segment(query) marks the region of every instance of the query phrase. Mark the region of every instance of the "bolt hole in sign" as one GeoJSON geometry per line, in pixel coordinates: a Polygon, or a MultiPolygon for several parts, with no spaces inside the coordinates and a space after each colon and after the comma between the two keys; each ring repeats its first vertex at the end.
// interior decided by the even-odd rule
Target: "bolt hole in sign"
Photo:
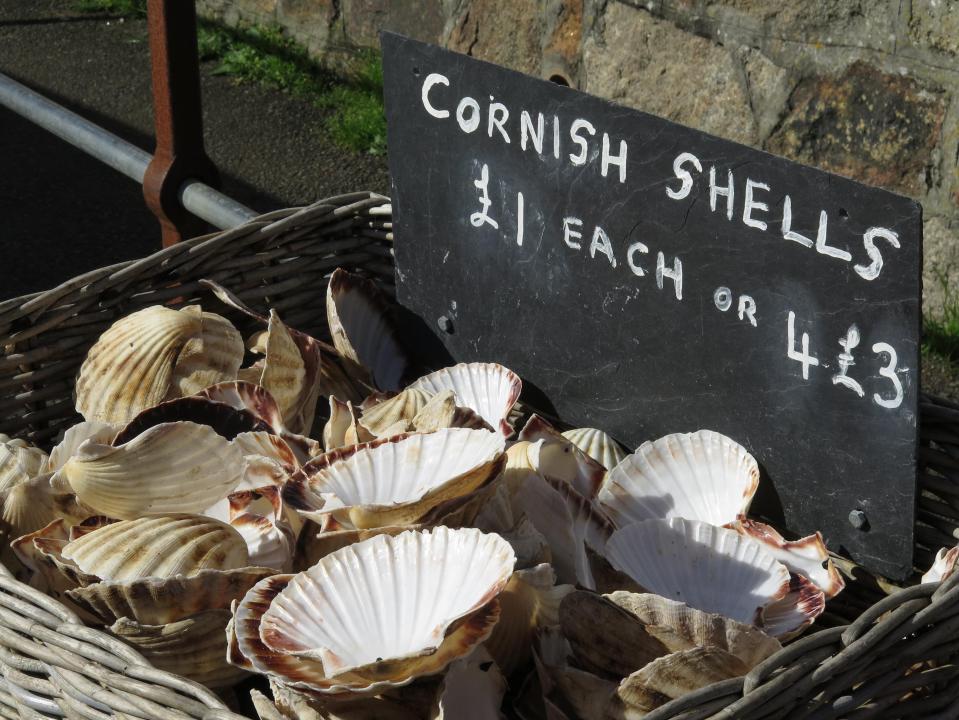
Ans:
{"type": "Polygon", "coordinates": [[[762,491],[752,507],[793,534],[822,530],[829,546],[877,573],[900,580],[912,571],[919,377],[921,206],[910,200],[567,88],[386,32],[382,40],[392,191],[398,300],[420,321],[421,349],[437,348],[426,361],[498,361],[521,374],[531,403],[574,425],[603,428],[631,448],[666,434],[708,428],[723,432],[747,447],[763,467],[762,491]]]}

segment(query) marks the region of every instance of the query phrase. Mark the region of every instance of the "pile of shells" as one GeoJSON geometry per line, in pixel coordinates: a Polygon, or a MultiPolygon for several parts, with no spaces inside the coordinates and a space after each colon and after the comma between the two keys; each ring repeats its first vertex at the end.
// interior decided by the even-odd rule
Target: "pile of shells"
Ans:
{"type": "MultiPolygon", "coordinates": [[[[559,430],[535,414],[519,426],[520,377],[496,363],[465,363],[417,377],[386,298],[370,281],[337,269],[326,292],[331,345],[286,326],[276,312],[258,313],[223,288],[208,283],[219,299],[260,326],[246,341],[230,321],[208,309],[151,307],[116,321],[90,350],[76,381],[76,408],[85,420],[68,430],[49,454],[18,440],[0,436],[0,518],[4,564],[142,652],[153,664],[216,688],[226,688],[252,673],[267,680],[273,699],[254,693],[265,717],[436,718],[633,718],[714,681],[740,676],[811,626],[843,584],[819,533],[792,541],[747,515],[761,478],[757,460],[734,440],[709,430],[658,438],[629,453],[600,429],[559,430]]],[[[959,550],[942,551],[928,579],[953,573],[959,550]]]]}

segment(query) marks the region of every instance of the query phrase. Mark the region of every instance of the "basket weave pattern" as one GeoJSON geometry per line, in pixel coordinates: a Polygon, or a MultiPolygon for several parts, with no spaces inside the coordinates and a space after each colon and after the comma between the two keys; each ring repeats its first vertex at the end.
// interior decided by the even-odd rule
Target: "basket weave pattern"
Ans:
{"type": "MultiPolygon", "coordinates": [[[[48,447],[61,430],[80,419],[74,411],[73,381],[89,347],[115,319],[149,305],[199,303],[230,318],[245,335],[249,321],[221,306],[199,282],[204,277],[219,282],[255,308],[275,307],[286,323],[321,338],[328,337],[324,299],[328,275],[338,266],[370,276],[389,292],[393,285],[389,199],[366,192],[321,200],[309,207],[273,212],[232,230],[182,243],[140,260],[92,271],[48,291],[0,303],[0,336],[5,352],[0,361],[0,431],[48,447]]],[[[959,718],[959,573],[945,582],[909,587],[886,597],[887,586],[846,562],[847,588],[830,606],[810,634],[763,662],[743,678],[717,683],[665,705],[646,716],[651,720],[798,718],[959,718]]],[[[201,686],[151,667],[141,656],[113,637],[85,626],[60,603],[17,581],[0,567],[0,717],[241,718],[227,711],[219,699],[201,686]]],[[[927,398],[922,405],[916,564],[928,568],[936,548],[954,544],[959,512],[959,406],[927,398]]]]}

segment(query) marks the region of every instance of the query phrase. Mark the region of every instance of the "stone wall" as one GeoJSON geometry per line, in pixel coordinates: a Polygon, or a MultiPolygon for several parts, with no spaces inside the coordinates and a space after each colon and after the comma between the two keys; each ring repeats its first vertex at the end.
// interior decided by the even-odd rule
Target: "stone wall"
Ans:
{"type": "Polygon", "coordinates": [[[917,198],[924,206],[926,310],[935,313],[943,301],[937,273],[945,273],[959,289],[959,0],[650,0],[646,2],[612,0],[198,0],[200,13],[231,24],[278,23],[320,59],[329,60],[352,48],[377,45],[377,30],[387,28],[535,75],[564,82],[585,91],[721,136],[917,198]]]}

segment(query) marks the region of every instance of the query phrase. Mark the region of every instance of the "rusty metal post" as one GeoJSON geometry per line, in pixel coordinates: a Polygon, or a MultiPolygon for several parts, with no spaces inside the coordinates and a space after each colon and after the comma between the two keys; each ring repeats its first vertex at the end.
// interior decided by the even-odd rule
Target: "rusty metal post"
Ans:
{"type": "Polygon", "coordinates": [[[163,247],[203,232],[203,222],[183,209],[178,196],[180,188],[188,179],[201,181],[215,188],[219,188],[219,175],[204,149],[197,41],[195,4],[193,0],[148,0],[147,6],[152,72],[156,150],[144,176],[143,189],[146,203],[161,222],[163,247]]]}

